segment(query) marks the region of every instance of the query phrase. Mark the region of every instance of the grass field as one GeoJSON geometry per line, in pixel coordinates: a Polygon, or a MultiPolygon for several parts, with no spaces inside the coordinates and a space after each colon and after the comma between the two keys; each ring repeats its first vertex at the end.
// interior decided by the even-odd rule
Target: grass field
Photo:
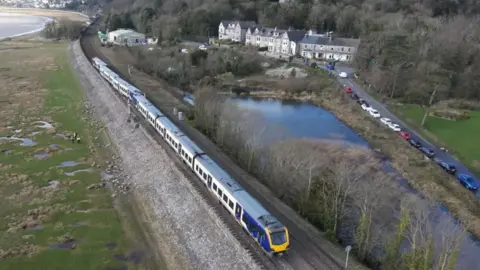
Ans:
{"type": "Polygon", "coordinates": [[[16,47],[8,52],[0,52],[0,120],[2,124],[0,128],[0,137],[11,136],[31,139],[36,144],[29,146],[22,146],[22,141],[5,138],[0,140],[0,269],[82,269],[126,269],[126,263],[113,257],[120,257],[129,249],[122,226],[107,189],[93,185],[100,183],[101,173],[95,164],[100,164],[101,149],[96,149],[93,132],[83,112],[83,92],[72,72],[67,55],[66,44],[2,42],[2,48],[16,47]],[[82,140],[80,144],[73,143],[61,136],[77,132],[82,140]],[[34,121],[47,121],[54,128],[42,128],[34,121]],[[65,161],[73,161],[79,164],[71,167],[57,167],[65,161]],[[81,169],[86,170],[73,174],[68,174],[81,169]]]}
{"type": "Polygon", "coordinates": [[[392,106],[395,112],[407,122],[412,125],[424,135],[435,142],[445,146],[448,149],[458,158],[477,172],[480,173],[480,145],[478,142],[480,131],[480,112],[470,112],[468,120],[454,121],[429,116],[423,128],[420,125],[425,111],[420,106],[410,105],[404,105],[402,106],[392,106]]]}

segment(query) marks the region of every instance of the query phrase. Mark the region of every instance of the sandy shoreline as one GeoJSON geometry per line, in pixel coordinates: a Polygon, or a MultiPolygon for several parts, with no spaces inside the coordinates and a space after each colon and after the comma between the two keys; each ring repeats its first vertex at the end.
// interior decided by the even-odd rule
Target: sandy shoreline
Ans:
{"type": "Polygon", "coordinates": [[[32,30],[2,37],[0,37],[0,41],[2,40],[20,37],[23,36],[40,32],[45,28],[46,24],[54,20],[66,19],[74,21],[88,21],[88,16],[78,12],[58,10],[37,9],[31,8],[21,8],[1,7],[0,5],[0,14],[11,16],[33,16],[41,18],[44,22],[39,27],[32,30]]]}

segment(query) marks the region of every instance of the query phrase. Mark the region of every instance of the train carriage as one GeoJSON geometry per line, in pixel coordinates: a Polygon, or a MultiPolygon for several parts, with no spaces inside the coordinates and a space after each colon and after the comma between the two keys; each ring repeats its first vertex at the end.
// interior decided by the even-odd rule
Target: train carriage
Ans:
{"type": "Polygon", "coordinates": [[[179,154],[183,162],[187,164],[192,170],[194,169],[194,165],[195,159],[199,157],[200,156],[205,154],[197,145],[186,136],[182,136],[178,138],[179,144],[179,154]]]}
{"type": "Polygon", "coordinates": [[[107,66],[107,64],[103,61],[97,57],[93,57],[95,58],[92,58],[92,65],[98,70],[100,70],[100,67],[103,66],[107,66]]]}
{"type": "Polygon", "coordinates": [[[234,180],[193,142],[186,136],[157,108],[148,100],[140,90],[123,80],[114,72],[109,69],[103,61],[94,59],[92,61],[95,67],[99,69],[100,74],[117,90],[122,94],[127,96],[130,102],[176,152],[180,157],[194,172],[219,201],[245,230],[250,236],[254,238],[266,253],[271,254],[280,254],[285,253],[290,246],[288,231],[286,227],[267,211],[234,180]]]}

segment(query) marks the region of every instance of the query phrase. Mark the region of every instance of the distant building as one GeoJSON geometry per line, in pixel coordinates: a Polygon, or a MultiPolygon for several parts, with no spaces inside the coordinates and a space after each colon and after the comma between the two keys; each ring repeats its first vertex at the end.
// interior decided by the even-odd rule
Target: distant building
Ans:
{"type": "Polygon", "coordinates": [[[298,43],[305,35],[306,31],[300,30],[287,29],[269,28],[259,26],[257,27],[248,29],[246,35],[246,40],[244,44],[259,47],[267,47],[269,52],[277,54],[290,56],[295,55],[299,53],[299,48],[298,43]]]}
{"type": "Polygon", "coordinates": [[[256,23],[253,21],[228,21],[224,20],[226,21],[221,21],[218,32],[219,34],[219,40],[231,40],[237,42],[245,42],[245,36],[248,29],[256,26],[256,23]]]}
{"type": "Polygon", "coordinates": [[[302,40],[299,41],[300,50],[300,55],[307,58],[313,59],[332,60],[349,62],[352,61],[360,43],[360,39],[342,38],[334,37],[333,33],[323,34],[317,34],[310,30],[305,35],[302,40]]]}
{"type": "Polygon", "coordinates": [[[115,31],[113,31],[108,33],[108,38],[109,42],[119,45],[131,46],[140,45],[144,45],[146,42],[145,35],[134,31],[135,30],[127,29],[119,29],[115,31]]]}

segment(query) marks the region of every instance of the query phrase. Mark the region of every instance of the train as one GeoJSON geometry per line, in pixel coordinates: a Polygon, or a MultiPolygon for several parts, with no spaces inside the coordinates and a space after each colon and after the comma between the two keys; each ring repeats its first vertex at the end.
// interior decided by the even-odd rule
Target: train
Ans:
{"type": "Polygon", "coordinates": [[[127,82],[109,68],[107,64],[97,57],[93,57],[92,65],[109,84],[135,108],[175,152],[181,161],[189,167],[202,183],[206,189],[210,192],[237,222],[257,243],[268,256],[284,255],[290,247],[289,233],[287,227],[271,214],[237,182],[217,164],[197,145],[176,126],[164,113],[148,100],[143,92],[127,82]]]}

